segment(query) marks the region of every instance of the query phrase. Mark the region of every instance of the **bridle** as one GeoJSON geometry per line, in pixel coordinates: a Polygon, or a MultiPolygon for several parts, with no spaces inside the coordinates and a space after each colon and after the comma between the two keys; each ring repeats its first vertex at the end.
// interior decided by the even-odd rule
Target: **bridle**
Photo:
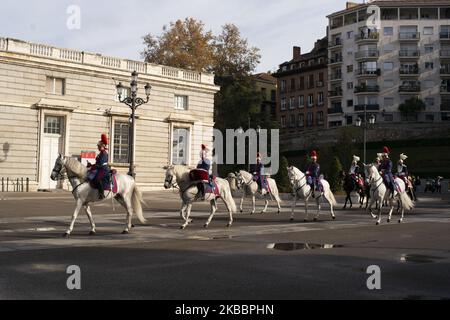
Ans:
{"type": "MultiPolygon", "coordinates": [[[[307,181],[306,176],[304,173],[303,176],[297,179],[297,178],[294,173],[293,182],[294,180],[294,192],[297,193],[301,190],[307,185],[307,181]],[[305,179],[305,183],[299,187],[295,187],[297,186],[295,185],[303,179],[305,179]]],[[[292,184],[292,181],[291,182],[292,184]]]]}
{"type": "Polygon", "coordinates": [[[239,175],[234,178],[237,180],[237,187],[239,191],[242,187],[243,186],[249,187],[255,182],[251,178],[249,182],[245,182],[245,181],[242,175],[240,173],[239,175]]]}

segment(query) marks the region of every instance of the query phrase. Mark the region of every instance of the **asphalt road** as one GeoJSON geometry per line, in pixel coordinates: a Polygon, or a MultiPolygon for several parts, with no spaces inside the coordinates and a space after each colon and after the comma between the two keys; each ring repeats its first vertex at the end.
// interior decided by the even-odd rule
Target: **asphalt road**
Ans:
{"type": "Polygon", "coordinates": [[[194,206],[194,223],[185,230],[180,230],[179,203],[177,195],[171,192],[156,192],[144,194],[149,207],[144,212],[150,223],[146,226],[137,224],[131,235],[121,235],[125,221],[125,212],[117,206],[113,213],[110,201],[92,207],[98,235],[89,237],[89,225],[86,217],[81,215],[71,239],[64,239],[60,236],[66,229],[74,207],[74,202],[67,193],[23,194],[0,194],[0,299],[234,299],[450,299],[450,196],[436,195],[422,196],[415,210],[406,216],[405,224],[386,223],[386,215],[381,226],[375,226],[375,221],[358,209],[337,211],[337,220],[333,222],[325,207],[319,222],[303,222],[303,208],[299,207],[296,221],[290,224],[290,201],[284,201],[283,213],[277,215],[274,204],[267,215],[236,214],[233,228],[226,229],[227,219],[223,204],[208,230],[203,229],[209,207],[204,203],[194,206]],[[78,265],[81,271],[81,290],[69,290],[66,285],[68,275],[65,270],[71,265],[78,265]],[[381,270],[381,290],[368,290],[366,283],[368,278],[367,267],[377,265],[381,270]]]}

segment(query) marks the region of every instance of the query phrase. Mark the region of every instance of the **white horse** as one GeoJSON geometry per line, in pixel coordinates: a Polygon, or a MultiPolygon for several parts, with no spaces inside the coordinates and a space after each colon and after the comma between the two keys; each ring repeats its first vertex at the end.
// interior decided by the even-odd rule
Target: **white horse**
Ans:
{"type": "Polygon", "coordinates": [[[116,174],[117,188],[118,191],[115,197],[111,191],[103,200],[99,200],[99,193],[97,189],[92,188],[87,180],[88,169],[76,159],[59,155],[52,170],[51,179],[55,180],[64,178],[66,173],[73,190],[72,192],[77,204],[68,230],[64,233],[63,237],[69,237],[73,230],[75,222],[81,209],[84,208],[91,225],[90,235],[96,235],[96,227],[92,215],[89,204],[95,202],[104,201],[113,197],[126,209],[127,213],[126,226],[122,234],[127,234],[131,231],[132,225],[132,217],[135,212],[142,225],[147,222],[143,215],[141,202],[143,204],[142,195],[133,178],[127,175],[121,174],[116,174]]]}
{"type": "Polygon", "coordinates": [[[329,185],[329,184],[321,175],[320,180],[324,191],[320,192],[314,191],[307,182],[307,178],[305,174],[301,172],[298,168],[292,166],[288,168],[288,174],[293,192],[294,198],[292,208],[291,218],[291,222],[294,221],[295,208],[299,199],[304,199],[305,205],[305,211],[306,215],[304,221],[308,221],[309,214],[308,209],[308,203],[311,197],[314,195],[318,208],[314,221],[317,221],[319,217],[321,208],[321,201],[324,197],[330,205],[331,216],[334,221],[336,218],[333,207],[338,205],[329,185]]]}
{"type": "MultiPolygon", "coordinates": [[[[254,214],[256,211],[256,195],[259,189],[258,184],[254,179],[253,175],[246,171],[242,170],[234,174],[230,173],[228,176],[228,180],[233,191],[237,189],[243,189],[243,194],[240,203],[240,212],[243,213],[243,203],[246,196],[250,196],[252,199],[252,209],[251,214],[254,214]]],[[[278,188],[274,179],[270,178],[266,178],[270,189],[270,194],[264,188],[262,191],[262,195],[264,196],[265,204],[264,208],[261,213],[262,214],[266,213],[268,208],[269,202],[269,198],[276,201],[278,209],[278,213],[281,213],[281,200],[279,196],[278,188]]]]}
{"type": "Polygon", "coordinates": [[[370,203],[366,211],[371,214],[372,218],[376,219],[377,216],[373,214],[372,207],[375,202],[379,202],[378,212],[378,219],[376,224],[380,226],[381,220],[382,207],[385,201],[388,201],[390,209],[388,220],[388,224],[392,218],[392,214],[394,210],[395,204],[399,203],[401,210],[401,217],[398,223],[402,223],[404,219],[404,214],[405,210],[409,211],[414,208],[414,204],[407,194],[405,184],[402,179],[396,178],[395,181],[398,187],[398,191],[394,191],[394,196],[391,198],[391,192],[386,187],[383,181],[383,179],[375,165],[371,164],[372,165],[364,165],[367,179],[369,179],[369,183],[371,187],[370,192],[370,203]]]}
{"type": "MultiPolygon", "coordinates": [[[[180,197],[182,201],[182,207],[180,213],[181,217],[184,221],[184,224],[179,228],[184,229],[193,221],[190,217],[192,206],[194,202],[202,201],[198,196],[199,191],[197,187],[197,183],[190,180],[189,176],[190,170],[188,167],[177,165],[171,166],[164,167],[166,173],[164,187],[167,189],[176,187],[179,188],[180,197]]],[[[225,180],[220,178],[216,178],[217,187],[219,187],[220,197],[225,204],[229,213],[229,222],[227,227],[231,227],[233,223],[233,214],[236,213],[236,205],[232,196],[229,183],[225,180]]],[[[209,201],[211,205],[211,212],[209,218],[203,227],[208,228],[217,210],[216,195],[206,193],[204,201],[209,201]]]]}

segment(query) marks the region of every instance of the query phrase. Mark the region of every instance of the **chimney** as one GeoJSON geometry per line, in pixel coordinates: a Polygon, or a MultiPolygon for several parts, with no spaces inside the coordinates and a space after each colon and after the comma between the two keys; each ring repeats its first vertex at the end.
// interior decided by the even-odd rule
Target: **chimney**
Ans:
{"type": "Polygon", "coordinates": [[[296,60],[300,59],[301,53],[301,48],[297,46],[294,46],[293,49],[293,59],[296,60]]]}
{"type": "MultiPolygon", "coordinates": [[[[347,10],[355,7],[361,4],[357,3],[351,2],[347,2],[346,4],[346,8],[347,10]]],[[[365,4],[365,1],[364,2],[365,4]]]]}

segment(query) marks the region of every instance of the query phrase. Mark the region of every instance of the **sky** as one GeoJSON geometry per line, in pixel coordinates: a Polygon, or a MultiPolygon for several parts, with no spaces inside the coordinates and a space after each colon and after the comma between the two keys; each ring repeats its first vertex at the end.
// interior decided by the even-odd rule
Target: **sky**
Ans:
{"type": "Polygon", "coordinates": [[[292,59],[292,46],[300,46],[303,53],[311,50],[315,41],[326,35],[327,15],[345,8],[346,0],[191,0],[187,1],[177,0],[157,1],[153,0],[1,0],[0,37],[8,37],[33,42],[134,60],[142,60],[141,53],[144,48],[142,37],[149,33],[156,35],[160,34],[164,25],[186,17],[192,17],[203,21],[207,30],[211,30],[216,34],[221,31],[221,26],[227,23],[235,23],[240,29],[243,37],[247,38],[250,45],[260,48],[262,57],[256,72],[276,71],[279,64],[292,59]],[[67,28],[67,22],[73,22],[73,11],[67,14],[68,8],[75,5],[80,9],[80,28],[67,28]]]}

